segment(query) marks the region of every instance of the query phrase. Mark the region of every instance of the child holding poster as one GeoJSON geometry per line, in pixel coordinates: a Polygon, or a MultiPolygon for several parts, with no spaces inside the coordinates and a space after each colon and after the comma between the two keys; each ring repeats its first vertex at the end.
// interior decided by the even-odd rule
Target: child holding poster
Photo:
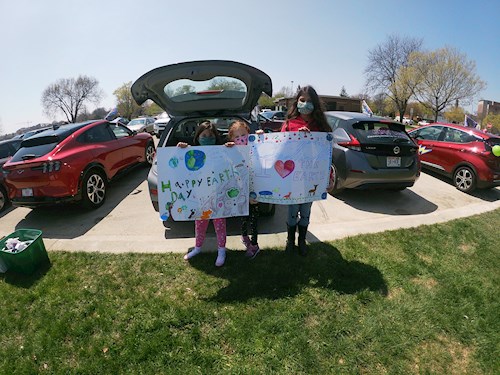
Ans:
{"type": "MultiPolygon", "coordinates": [[[[312,131],[321,132],[330,132],[331,130],[324,114],[324,110],[317,94],[313,87],[309,86],[305,86],[298,91],[294,101],[289,109],[286,120],[281,129],[282,132],[312,131]]],[[[299,237],[298,238],[299,254],[303,256],[307,255],[306,236],[312,204],[312,202],[307,203],[288,205],[287,230],[288,231],[285,253],[292,254],[295,247],[295,234],[298,226],[299,237]]]]}
{"type": "MultiPolygon", "coordinates": [[[[208,145],[218,145],[222,144],[220,135],[215,125],[208,121],[203,121],[198,127],[193,139],[194,145],[199,145],[203,146],[208,145]]],[[[226,252],[226,218],[218,218],[216,219],[212,219],[215,228],[218,248],[218,254],[216,259],[215,266],[220,267],[225,264],[226,252]]],[[[195,220],[195,245],[194,249],[187,253],[184,257],[186,261],[201,253],[201,248],[204,242],[206,236],[206,232],[209,224],[209,219],[201,220],[195,220]]],[[[176,146],[184,148],[190,146],[186,143],[180,141],[176,146]]]]}
{"type": "MultiPolygon", "coordinates": [[[[251,259],[253,259],[259,253],[260,249],[257,241],[258,237],[258,219],[259,215],[258,206],[258,202],[250,197],[249,215],[242,218],[241,225],[241,240],[247,250],[245,255],[251,259]],[[250,238],[248,235],[248,227],[250,227],[250,238]]],[[[225,145],[229,147],[236,145],[247,145],[250,132],[249,126],[243,120],[235,120],[230,126],[228,132],[228,141],[225,145]]],[[[262,129],[255,132],[259,134],[263,133],[262,129]]]]}

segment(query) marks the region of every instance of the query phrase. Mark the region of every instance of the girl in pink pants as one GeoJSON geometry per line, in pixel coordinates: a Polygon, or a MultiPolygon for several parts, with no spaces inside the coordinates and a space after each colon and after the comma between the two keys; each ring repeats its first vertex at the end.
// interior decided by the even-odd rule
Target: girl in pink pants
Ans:
{"type": "MultiPolygon", "coordinates": [[[[220,137],[215,125],[208,121],[205,121],[199,125],[194,137],[194,145],[212,145],[221,144],[220,137]]],[[[218,252],[215,264],[218,268],[224,264],[226,256],[226,251],[225,247],[226,243],[226,219],[224,218],[213,219],[213,221],[217,238],[218,252]]],[[[206,220],[195,220],[195,233],[196,239],[194,249],[187,253],[184,257],[186,261],[201,253],[201,248],[204,242],[209,222],[207,218],[206,220]]],[[[188,143],[180,142],[176,145],[183,148],[188,146],[188,143]]]]}

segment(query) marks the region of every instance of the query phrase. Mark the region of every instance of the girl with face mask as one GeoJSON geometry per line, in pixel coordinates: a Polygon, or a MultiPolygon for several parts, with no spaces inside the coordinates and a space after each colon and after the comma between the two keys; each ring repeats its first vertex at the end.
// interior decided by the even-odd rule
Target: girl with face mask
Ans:
{"type": "MultiPolygon", "coordinates": [[[[249,215],[245,217],[242,217],[241,224],[241,240],[247,250],[245,254],[248,258],[253,259],[259,253],[260,249],[257,241],[258,237],[258,219],[259,215],[258,206],[258,202],[251,198],[249,198],[250,205],[249,208],[249,215]],[[250,227],[250,238],[248,235],[248,227],[250,227]]],[[[235,120],[230,126],[228,132],[228,141],[225,145],[229,147],[236,145],[247,145],[250,132],[249,126],[243,120],[235,120]]],[[[257,130],[256,134],[262,134],[263,130],[257,130]]]]}
{"type": "MultiPolygon", "coordinates": [[[[282,132],[310,131],[323,132],[330,132],[331,128],[328,124],[325,116],[323,107],[315,90],[310,86],[306,86],[298,90],[295,98],[288,112],[286,120],[281,129],[282,132]]],[[[307,203],[288,205],[287,229],[288,234],[285,251],[288,254],[293,254],[295,247],[295,234],[298,227],[298,238],[299,254],[303,256],[307,254],[306,236],[309,223],[312,202],[307,203]]]]}
{"type": "MultiPolygon", "coordinates": [[[[215,125],[208,121],[203,121],[197,128],[193,141],[194,145],[206,146],[207,145],[220,145],[221,143],[219,133],[215,125]]],[[[215,228],[218,248],[218,253],[215,264],[218,268],[224,265],[226,256],[226,218],[218,218],[216,219],[212,219],[215,228]]],[[[187,253],[184,257],[186,261],[201,253],[201,248],[204,242],[209,222],[209,219],[201,220],[195,220],[195,245],[194,249],[187,253]]],[[[184,148],[188,146],[188,144],[180,141],[176,146],[184,148]]]]}

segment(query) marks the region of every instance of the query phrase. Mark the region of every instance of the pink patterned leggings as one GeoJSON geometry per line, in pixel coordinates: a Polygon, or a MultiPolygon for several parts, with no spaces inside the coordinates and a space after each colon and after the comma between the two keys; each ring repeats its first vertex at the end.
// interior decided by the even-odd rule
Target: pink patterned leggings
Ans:
{"type": "MultiPolygon", "coordinates": [[[[226,243],[226,218],[220,218],[218,219],[212,219],[215,228],[217,239],[217,244],[219,248],[225,247],[226,243]]],[[[196,241],[195,246],[200,248],[203,244],[205,239],[208,226],[210,220],[209,219],[205,220],[195,220],[195,233],[196,241]]]]}

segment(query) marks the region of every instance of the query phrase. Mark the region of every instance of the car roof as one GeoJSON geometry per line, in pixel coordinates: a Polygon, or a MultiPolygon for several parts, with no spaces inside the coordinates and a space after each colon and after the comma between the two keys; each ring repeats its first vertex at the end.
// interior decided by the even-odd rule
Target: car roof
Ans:
{"type": "Polygon", "coordinates": [[[372,115],[368,115],[364,113],[359,112],[337,111],[326,111],[325,114],[328,115],[332,115],[337,117],[343,120],[365,120],[382,121],[389,122],[393,123],[394,121],[390,119],[384,117],[372,115]]]}
{"type": "Polygon", "coordinates": [[[433,126],[445,126],[456,129],[460,130],[465,131],[479,137],[484,139],[493,138],[497,138],[499,137],[495,135],[490,133],[486,133],[481,130],[469,127],[466,127],[462,125],[458,124],[442,122],[435,122],[430,124],[422,125],[410,131],[412,131],[433,126]]]}
{"type": "Polygon", "coordinates": [[[72,123],[59,126],[55,126],[31,136],[22,142],[22,148],[25,145],[34,143],[38,142],[35,140],[47,137],[53,137],[58,139],[58,141],[61,141],[79,129],[90,124],[106,122],[106,120],[94,120],[78,123],[72,123]]]}

